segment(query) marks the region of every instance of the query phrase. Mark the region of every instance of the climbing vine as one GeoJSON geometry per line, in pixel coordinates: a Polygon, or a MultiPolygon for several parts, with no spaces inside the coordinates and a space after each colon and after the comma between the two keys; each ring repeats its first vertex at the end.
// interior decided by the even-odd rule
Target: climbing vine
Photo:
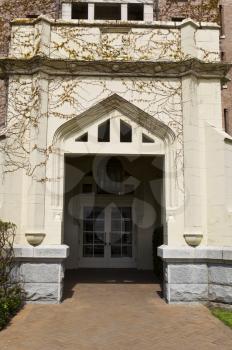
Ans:
{"type": "MultiPolygon", "coordinates": [[[[15,74],[9,81],[7,124],[5,129],[1,131],[5,138],[0,143],[0,150],[4,157],[4,168],[7,173],[22,169],[30,176],[41,182],[49,180],[41,169],[45,168],[50,156],[54,151],[55,146],[51,140],[44,142],[43,137],[39,136],[41,132],[41,125],[46,124],[50,128],[50,119],[55,120],[54,124],[58,127],[66,120],[73,118],[96,103],[114,93],[118,93],[126,99],[168,125],[174,130],[178,144],[176,158],[176,164],[182,163],[182,121],[181,98],[181,80],[177,78],[168,79],[162,78],[126,78],[122,77],[106,78],[83,78],[75,76],[61,77],[50,73],[47,77],[48,85],[46,89],[41,82],[41,74],[37,73],[29,76],[15,74]],[[49,102],[47,110],[42,110],[44,93],[47,97],[49,102]]],[[[136,27],[126,33],[105,31],[93,26],[75,26],[51,24],[50,43],[41,40],[42,25],[34,25],[33,20],[24,19],[15,23],[12,29],[11,42],[9,57],[20,60],[29,60],[37,56],[46,57],[49,44],[49,52],[50,58],[66,61],[72,60],[93,62],[98,60],[107,62],[116,61],[124,62],[185,61],[190,57],[181,50],[180,30],[176,28],[158,28],[152,29],[136,27]]],[[[15,15],[15,8],[18,4],[17,16],[21,17],[31,13],[38,14],[45,13],[56,18],[58,11],[57,2],[53,0],[39,1],[31,1],[3,1],[0,7],[0,51],[6,53],[9,40],[9,22],[15,15]]],[[[218,20],[217,0],[206,0],[198,2],[189,1],[178,6],[178,11],[184,15],[192,17],[199,22],[203,20],[218,20]]],[[[160,2],[160,19],[165,19],[174,8],[176,1],[160,2]]],[[[199,57],[205,61],[218,61],[218,53],[206,51],[203,47],[199,47],[199,57]]],[[[71,64],[67,64],[67,68],[71,69],[71,64]]]]}

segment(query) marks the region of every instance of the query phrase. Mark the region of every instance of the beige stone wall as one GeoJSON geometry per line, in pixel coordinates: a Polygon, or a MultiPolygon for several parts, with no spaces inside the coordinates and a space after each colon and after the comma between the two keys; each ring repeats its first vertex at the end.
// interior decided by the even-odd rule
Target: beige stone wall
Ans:
{"type": "MultiPolygon", "coordinates": [[[[59,5],[59,0],[0,0],[0,56],[6,56],[8,52],[9,43],[10,39],[10,33],[11,29],[10,25],[10,21],[15,18],[21,18],[26,17],[29,15],[36,15],[45,14],[50,17],[54,18],[58,17],[59,5]]],[[[0,126],[5,123],[6,113],[6,91],[5,84],[8,82],[2,82],[0,79],[0,126]]]]}
{"type": "MultiPolygon", "coordinates": [[[[223,61],[232,62],[232,41],[231,37],[232,29],[232,0],[203,0],[203,7],[199,6],[202,2],[199,0],[190,1],[166,0],[158,0],[159,8],[158,19],[163,20],[170,20],[174,17],[190,17],[196,20],[216,21],[220,24],[219,5],[222,5],[222,34],[220,42],[221,44],[221,50],[223,53],[223,61]]],[[[222,124],[229,134],[232,134],[232,83],[228,82],[222,89],[222,124]],[[224,114],[225,108],[227,111],[227,125],[225,125],[224,114]]],[[[228,73],[228,77],[232,80],[232,73],[228,73]]],[[[156,11],[155,16],[156,18],[156,11]]]]}

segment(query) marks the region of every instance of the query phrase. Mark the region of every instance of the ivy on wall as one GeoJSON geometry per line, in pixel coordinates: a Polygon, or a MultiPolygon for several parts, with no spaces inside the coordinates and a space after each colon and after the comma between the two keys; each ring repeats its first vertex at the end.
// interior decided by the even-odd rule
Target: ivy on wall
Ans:
{"type": "MultiPolygon", "coordinates": [[[[45,167],[53,148],[52,144],[38,144],[37,139],[41,123],[51,117],[62,120],[72,118],[87,108],[113,93],[119,93],[106,80],[102,79],[83,81],[79,79],[58,79],[50,76],[48,89],[49,99],[49,110],[45,113],[40,112],[42,91],[38,81],[37,75],[27,78],[16,76],[10,80],[8,95],[8,118],[6,132],[7,139],[0,143],[0,151],[4,154],[5,170],[11,172],[20,169],[24,169],[27,175],[33,176],[37,181],[44,181],[48,179],[37,175],[37,170],[45,167]],[[83,100],[83,92],[88,90],[88,96],[83,100]],[[90,91],[96,91],[95,96],[90,97],[90,91]]],[[[50,49],[51,57],[56,58],[72,59],[90,61],[99,59],[108,61],[119,60],[123,61],[138,60],[161,60],[182,61],[188,59],[181,50],[180,35],[178,31],[163,30],[149,31],[136,29],[133,35],[114,34],[101,33],[101,41],[96,44],[90,34],[86,33],[86,28],[75,28],[63,26],[57,26],[54,31],[50,49]],[[153,56],[155,51],[158,57],[153,56]],[[149,40],[144,40],[145,36],[149,40]]],[[[180,145],[176,161],[182,158],[182,126],[181,95],[181,81],[177,79],[173,84],[161,79],[155,80],[134,79],[129,82],[125,79],[119,79],[120,91],[125,97],[128,92],[128,100],[163,121],[175,131],[177,139],[180,145]]],[[[28,14],[39,14],[44,13],[53,17],[57,16],[59,6],[56,0],[45,0],[41,1],[29,0],[5,0],[0,5],[0,52],[6,53],[9,40],[9,21],[15,17],[15,10],[17,6],[17,16],[22,17],[28,14]]],[[[13,56],[28,59],[40,53],[40,48],[39,33],[24,31],[17,25],[12,34],[12,48],[13,56]],[[33,47],[33,41],[38,43],[33,47]]],[[[181,12],[199,21],[206,20],[218,20],[217,12],[218,0],[206,0],[204,1],[189,1],[178,6],[181,12]]],[[[160,1],[160,18],[172,12],[177,1],[160,1]]],[[[0,105],[3,111],[6,104],[4,85],[0,86],[0,105]]],[[[208,61],[212,59],[212,53],[204,51],[201,56],[203,60],[208,61]]]]}

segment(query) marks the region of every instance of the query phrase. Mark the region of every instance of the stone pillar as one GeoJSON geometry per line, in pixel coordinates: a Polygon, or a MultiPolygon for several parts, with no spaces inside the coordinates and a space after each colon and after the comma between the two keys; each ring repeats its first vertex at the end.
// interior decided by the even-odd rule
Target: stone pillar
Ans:
{"type": "Polygon", "coordinates": [[[26,292],[26,301],[29,303],[59,303],[62,298],[64,271],[64,260],[68,257],[69,249],[67,245],[56,245],[32,247],[31,246],[15,245],[14,249],[15,253],[15,258],[17,263],[16,274],[17,279],[21,281],[26,292]]]}
{"type": "Polygon", "coordinates": [[[164,279],[165,283],[164,290],[165,297],[168,303],[195,302],[201,302],[232,303],[232,248],[220,247],[214,247],[210,246],[206,247],[199,247],[195,248],[187,247],[173,248],[164,245],[158,248],[158,254],[162,259],[164,263],[164,279]]]}
{"type": "Polygon", "coordinates": [[[182,79],[182,90],[183,112],[183,120],[184,164],[185,205],[185,230],[184,234],[204,234],[203,244],[207,241],[207,220],[206,185],[206,170],[205,147],[204,123],[201,119],[199,111],[198,84],[199,85],[198,79],[193,76],[189,76],[182,79]]]}
{"type": "Polygon", "coordinates": [[[47,137],[47,124],[48,94],[48,79],[46,74],[40,73],[39,75],[35,76],[32,82],[32,90],[34,90],[33,98],[38,99],[37,103],[38,109],[35,108],[32,112],[32,116],[36,121],[35,125],[31,123],[30,137],[31,149],[30,157],[31,173],[25,180],[27,203],[27,212],[26,214],[27,218],[25,224],[25,231],[28,233],[44,233],[45,225],[45,204],[46,182],[46,169],[47,137]]]}

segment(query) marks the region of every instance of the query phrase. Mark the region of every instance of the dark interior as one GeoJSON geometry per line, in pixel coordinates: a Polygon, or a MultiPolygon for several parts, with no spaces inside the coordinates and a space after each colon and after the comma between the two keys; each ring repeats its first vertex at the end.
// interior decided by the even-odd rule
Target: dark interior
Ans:
{"type": "Polygon", "coordinates": [[[128,20],[135,21],[143,21],[144,19],[144,5],[142,4],[128,4],[128,20]]]}
{"type": "Polygon", "coordinates": [[[88,3],[84,3],[80,2],[78,3],[73,3],[72,6],[72,19],[88,19],[88,3]]]}
{"type": "Polygon", "coordinates": [[[116,4],[108,3],[110,4],[100,3],[95,3],[95,19],[98,20],[120,20],[121,18],[121,4],[116,4]]]}

